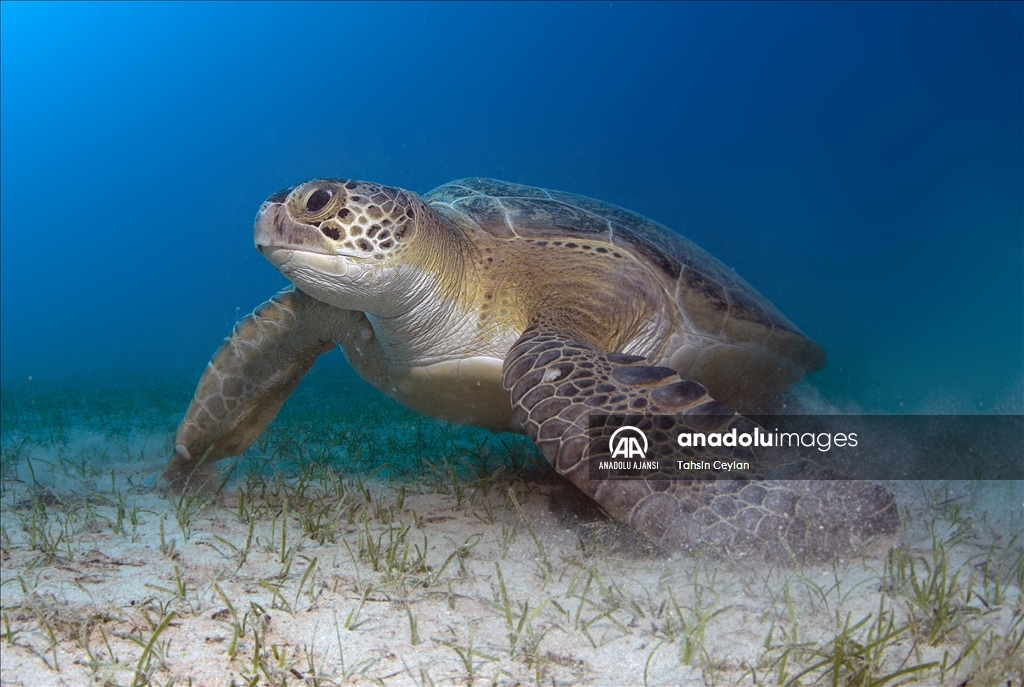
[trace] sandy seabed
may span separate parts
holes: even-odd
[[[528,442],[421,420],[374,401],[363,416],[286,412],[258,444],[202,491],[176,497],[156,480],[169,454],[174,410],[108,398],[120,415],[89,401],[73,412],[52,411],[53,397],[4,405],[0,554],[0,683],[7,685],[313,685],[381,684],[806,685],[1021,685],[1024,678],[1022,482],[895,482],[904,527],[897,537],[869,543],[846,558],[806,565],[666,556],[607,518],[541,464]]]

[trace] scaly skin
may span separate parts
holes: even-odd
[[[750,462],[754,470],[743,479],[673,480],[591,480],[589,468],[587,447],[590,441],[588,413],[596,411],[639,418],[634,424],[652,440],[647,455],[656,457],[664,447],[671,450],[672,429],[679,426],[723,433],[734,427],[750,433],[755,424],[713,399],[704,387],[692,381],[682,381],[672,368],[648,366],[640,357],[601,353],[580,337],[558,333],[574,329],[571,323],[541,316],[510,350],[504,369],[504,381],[518,419],[551,464],[614,517],[627,523],[666,550],[691,552],[705,547],[731,557],[755,554],[778,558],[818,559],[850,549],[858,540],[894,531],[899,524],[896,500],[886,488],[871,482],[845,480],[827,468],[803,460],[784,465],[765,462],[777,458],[745,447],[695,448],[691,460],[736,460]],[[673,425],[652,426],[651,415],[672,416]],[[790,479],[768,479],[773,473]]]
[[[280,292],[236,324],[231,335],[223,342],[204,372],[191,403],[176,433],[174,453],[163,475],[175,489],[182,489],[189,483],[198,486],[204,484],[216,461],[244,452],[263,432],[319,356],[341,344],[354,368],[366,379],[383,384],[379,351],[363,312],[333,308],[293,288]]]

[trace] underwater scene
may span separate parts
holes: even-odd
[[[66,3],[0,1],[0,685],[27,685],[1024,685],[1024,5],[1017,3],[328,2]]]

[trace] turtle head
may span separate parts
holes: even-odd
[[[444,250],[439,250],[438,234],[450,234],[452,228],[413,193],[401,189],[357,181],[329,179],[310,181],[274,194],[261,206],[255,222],[254,239],[257,250],[300,289],[317,299],[338,307],[391,316],[424,296],[423,290],[444,267]]]

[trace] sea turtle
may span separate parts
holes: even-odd
[[[293,284],[237,323],[208,366],[178,430],[166,477],[179,487],[198,466],[243,452],[265,429],[318,357],[338,344],[359,376],[402,404],[426,415],[500,431],[526,432],[556,469],[610,513],[668,550],[691,551],[704,545],[735,554],[846,550],[856,538],[894,531],[899,521],[894,496],[881,485],[863,481],[736,481],[592,480],[587,467],[588,415],[595,412],[661,414],[690,419],[711,415],[746,420],[735,412],[755,411],[826,361],[823,350],[734,272],[684,237],[636,213],[591,198],[483,178],[451,181],[421,197],[407,190],[359,181],[321,178],[275,193],[259,208],[254,231],[255,248]]]

